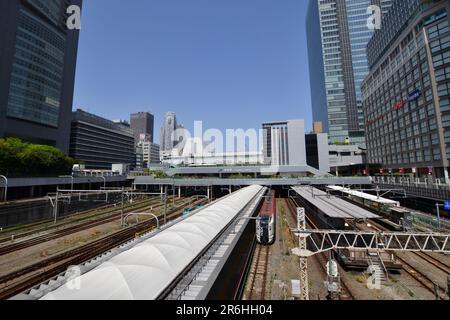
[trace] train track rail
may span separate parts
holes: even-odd
[[[0,257],[10,253],[21,250],[69,235],[86,230],[109,223],[116,221],[121,218],[121,212],[103,217],[93,221],[89,221],[73,226],[58,230],[45,234],[41,235],[25,240],[19,242],[13,243],[0,247]],[[154,200],[137,206],[127,208],[123,213],[129,213],[133,211],[148,208],[153,205],[156,204],[153,208],[161,208],[164,204],[157,204],[157,201]]]
[[[263,300],[265,299],[267,279],[268,264],[270,248],[269,246],[263,246],[257,243],[256,248],[254,264],[250,272],[251,279],[250,280],[249,294],[248,295],[249,300]]]
[[[424,260],[425,260],[437,268],[448,274],[450,277],[450,266],[447,264],[439,260],[427,253],[423,252],[412,252],[414,255],[418,256]]]
[[[346,281],[341,278],[341,285],[342,291],[340,296],[342,300],[356,300],[355,296],[348,285]],[[325,266],[328,260],[324,253],[320,253],[322,254],[317,254],[313,256],[314,258],[320,266],[320,268],[326,279],[327,275],[327,271]],[[290,212],[295,221],[297,220],[297,216],[296,211],[297,204],[295,204],[293,199],[287,199],[286,202],[288,206]],[[319,229],[310,218],[306,214],[306,222],[308,226],[314,229]],[[341,268],[340,272],[344,271]]]
[[[447,300],[446,292],[446,288],[443,287],[439,284],[430,279],[427,275],[420,271],[415,267],[408,261],[396,254],[397,259],[402,262],[403,270],[407,273],[417,281],[425,288],[431,293],[436,294],[435,285],[439,288],[440,293],[438,295],[441,300]]]
[[[117,211],[117,203],[111,204],[97,208],[77,213],[69,216],[63,217],[54,225],[53,219],[34,223],[18,228],[7,229],[2,232],[5,233],[10,233],[10,236],[0,238],[0,244],[11,241],[11,236],[14,236],[15,240],[28,237],[36,234],[40,232],[45,232],[49,229],[55,229],[68,224],[80,223],[89,219],[99,218],[108,215]],[[156,198],[136,201],[134,204],[124,204],[124,211],[145,203],[155,203]],[[13,234],[14,230],[20,231],[21,230],[29,230],[21,233]]]
[[[155,220],[147,220],[97,240],[59,254],[50,257],[46,259],[11,273],[0,277],[0,299],[7,299],[44,282],[66,271],[69,266],[82,264],[99,256],[135,238],[137,234],[147,232],[157,226]],[[168,213],[167,219],[170,221],[176,219],[182,215],[184,208],[178,208]],[[204,203],[206,200],[198,200],[195,205]]]

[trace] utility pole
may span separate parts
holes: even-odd
[[[124,187],[122,187],[121,200],[121,225],[123,228],[124,224]]]
[[[54,213],[54,223],[56,224],[57,221],[58,207],[59,190],[59,189],[60,188],[57,188],[55,200]]]
[[[441,228],[440,213],[440,204],[438,203],[436,203],[437,217],[438,227],[439,231]]]
[[[450,299],[450,276],[448,276],[447,281],[447,294]]]
[[[164,189],[164,225],[168,224],[167,223],[167,200],[168,186],[165,186]]]
[[[304,208],[297,208],[297,229],[299,240],[299,247],[293,250],[293,253],[299,257],[300,261],[300,300],[309,300],[309,287],[308,274],[307,261],[308,257],[307,242],[307,235],[303,233],[306,229],[305,210]]]

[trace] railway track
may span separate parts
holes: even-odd
[[[270,247],[257,244],[256,248],[254,264],[253,265],[250,274],[251,277],[250,282],[249,294],[248,295],[249,300],[264,300],[265,298],[267,279],[268,263]]]
[[[435,289],[435,284],[439,289],[440,292],[438,297],[442,300],[447,300],[446,292],[446,288],[442,287],[440,284],[436,283],[432,280],[426,275],[415,267],[405,259],[399,256],[400,255],[395,255],[398,260],[402,262],[403,270],[407,273],[417,281],[432,294],[436,294]]]
[[[10,253],[21,250],[40,244],[66,236],[89,229],[106,224],[112,222],[116,221],[121,218],[121,213],[119,212],[93,221],[89,221],[70,227],[59,230],[54,231],[50,233],[38,236],[25,240],[19,242],[13,243],[0,247],[0,257]],[[137,206],[129,207],[123,213],[129,213],[133,211],[148,208],[156,203],[157,205],[152,208],[160,208],[165,204],[157,204],[159,202],[152,199],[152,201],[141,204]]]
[[[419,283],[427,290],[434,295],[436,294],[435,286],[438,287],[440,292],[439,297],[442,300],[446,300],[448,299],[445,293],[447,289],[445,287],[434,281],[427,275],[416,267],[406,258],[402,257],[398,254],[394,253],[395,258],[402,263],[402,269]],[[412,255],[418,257],[427,263],[442,271],[448,275],[450,275],[450,269],[448,265],[444,263],[433,257],[427,253],[421,252],[405,252],[405,256]],[[374,221],[370,221],[371,228],[379,232],[388,231],[386,228]],[[364,229],[356,226],[357,229],[363,230]]]
[[[437,268],[441,270],[447,274],[450,275],[450,266],[447,264],[439,260],[427,253],[423,252],[413,252],[414,255],[418,256],[424,260],[425,260]]]
[[[90,219],[97,218],[113,213],[117,210],[117,204],[109,204],[109,205],[78,213],[74,215],[63,217],[59,220],[57,224],[54,224],[53,220],[47,220],[35,223],[22,227],[17,230],[31,230],[13,235],[15,240],[34,235],[36,233],[48,231],[48,228],[55,229],[64,225],[69,224],[81,222]],[[124,204],[124,210],[127,210],[131,208],[135,208],[139,205],[143,203],[149,203],[147,202],[155,203],[155,201],[158,197],[153,198],[144,200],[139,200],[132,204]],[[5,243],[11,241],[11,236],[0,238],[0,244]],[[12,233],[13,228],[10,230],[4,230],[3,233]]]
[[[356,300],[355,296],[350,289],[346,281],[341,278],[341,288],[343,289],[340,295],[341,300]],[[313,256],[314,258],[320,266],[320,268],[324,275],[326,280],[327,274],[326,265],[329,259],[322,252],[321,254],[317,254]],[[297,221],[296,209],[296,205],[292,199],[287,199],[286,202],[288,206],[290,212],[293,218]],[[312,229],[319,229],[307,215],[306,216],[306,220],[308,227],[312,227]],[[340,267],[341,274],[343,271]]]
[[[66,271],[69,266],[82,264],[99,256],[135,238],[137,234],[147,232],[156,226],[155,220],[147,220],[97,240],[59,254],[53,256],[4,276],[0,277],[0,299],[6,299],[25,291]],[[171,221],[181,216],[185,207],[181,207],[169,212],[167,218]],[[204,203],[206,200],[198,200],[195,205]]]

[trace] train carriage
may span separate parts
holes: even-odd
[[[264,245],[270,245],[274,244],[276,237],[276,202],[275,191],[271,191],[268,196],[264,200],[264,202],[259,212],[257,221],[256,222],[256,235],[258,243]]]

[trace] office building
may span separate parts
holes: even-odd
[[[178,129],[183,129],[183,126],[177,123],[176,114],[172,112],[168,112],[165,116],[164,122],[161,128],[160,139],[160,148],[162,152],[168,152],[172,151],[180,141],[180,137],[181,138],[177,132]]]
[[[378,164],[394,172],[418,175],[432,175],[448,179],[448,170],[450,155],[450,18],[450,2],[444,1],[405,0],[395,2],[383,20],[383,28],[375,33],[368,46],[368,58],[370,66],[370,73],[362,87],[368,147],[368,161],[372,164]]]
[[[0,137],[9,136],[18,137],[30,142],[55,146],[65,153],[69,152],[70,127],[79,31],[75,30],[69,30],[66,25],[66,11],[68,6],[73,4],[81,6],[81,0],[54,0],[50,1],[28,0],[8,0],[0,2]]]
[[[124,164],[134,166],[136,162],[134,134],[132,130],[128,124],[123,122],[114,122],[79,109],[72,114],[72,119],[70,145],[70,156],[78,160],[83,160],[87,169],[98,169],[111,170],[113,164]]]
[[[328,132],[330,143],[342,143],[349,139],[352,144],[365,145],[364,130],[364,116],[362,106],[361,84],[368,73],[366,46],[373,34],[366,24],[370,16],[367,11],[368,7],[373,4],[381,5],[383,12],[387,12],[392,1],[382,0],[310,0],[307,17],[307,36],[310,73],[312,108],[314,121],[322,123],[324,132]]]
[[[145,139],[141,139],[138,143],[137,145],[137,149],[139,149],[139,153],[142,154],[142,167],[144,168],[148,168],[152,165],[156,165],[161,163],[160,158],[160,146]]]
[[[147,112],[139,112],[137,113],[132,113],[130,117],[130,122],[132,130],[133,130],[136,143],[140,142],[140,136],[143,134],[147,135],[150,142],[154,143],[154,116]]]
[[[304,120],[290,120],[292,121],[274,122],[265,123],[262,125],[263,129],[263,141],[264,163],[279,166],[303,166],[307,163],[306,158],[305,129]]]

